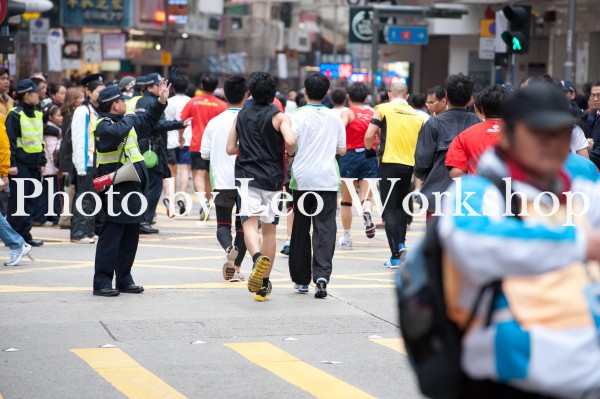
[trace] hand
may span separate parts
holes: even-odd
[[[183,126],[186,128],[191,125],[192,119],[192,117],[189,118],[183,121]]]
[[[1,180],[3,184],[3,185],[7,185],[9,184],[9,180],[8,177],[2,177]]]
[[[169,97],[171,86],[166,79],[161,79],[161,81],[159,85],[159,102],[164,105],[167,101]]]
[[[9,175],[12,175],[13,176],[18,174],[18,168],[16,167],[10,167],[9,170]]]
[[[45,173],[46,169],[46,168],[47,167],[43,166],[39,168],[40,173],[43,175]]]

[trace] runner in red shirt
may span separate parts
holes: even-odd
[[[181,113],[182,120],[192,117],[192,137],[189,150],[191,154],[192,162],[192,172],[195,192],[204,192],[206,200],[210,201],[211,193],[211,188],[209,170],[209,161],[202,159],[200,149],[203,133],[209,121],[216,116],[228,109],[227,104],[213,95],[214,92],[218,85],[218,81],[215,77],[209,76],[204,76],[201,83],[202,94],[193,98],[186,104]],[[208,217],[208,215],[203,215],[203,206],[200,212],[201,221]]]
[[[486,120],[465,130],[456,137],[451,144],[446,155],[445,164],[449,171],[452,178],[460,177],[465,174],[476,174],[477,164],[481,154],[498,143],[500,136],[502,124],[501,113],[501,107],[503,99],[507,92],[503,86],[499,85],[495,85],[485,89],[480,93],[481,99],[481,111]]]
[[[345,178],[358,179],[359,197],[363,207],[363,216],[365,227],[365,232],[368,238],[373,238],[375,234],[375,226],[372,220],[371,213],[372,206],[371,199],[371,192],[367,197],[368,183],[365,179],[378,177],[378,171],[377,158],[366,158],[365,151],[364,137],[374,113],[373,109],[365,104],[369,91],[363,83],[354,83],[348,90],[348,97],[349,108],[344,110],[340,115],[346,128],[346,134],[347,154],[339,158],[340,177]],[[349,250],[353,249],[353,244],[351,236],[352,212],[352,199],[348,186],[342,181],[342,191],[341,212],[344,235],[338,242],[342,249]]]

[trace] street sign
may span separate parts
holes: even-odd
[[[496,36],[496,20],[494,19],[482,19],[480,22],[480,37],[493,38],[497,37]]]
[[[366,0],[344,0],[344,5],[348,7],[358,7],[365,6],[366,4]]]
[[[373,30],[372,21],[374,17],[374,13],[372,9],[364,8],[350,8],[349,19],[350,24],[349,29],[349,43],[372,43],[373,35]],[[382,31],[379,34],[379,43],[386,43],[386,41]],[[381,22],[385,25],[385,20]]]
[[[46,44],[49,33],[49,18],[40,18],[38,19],[33,19],[29,21],[29,36],[31,44]]]
[[[419,27],[397,26],[390,26],[387,30],[387,39],[388,43],[393,44],[405,44],[424,45],[428,43],[428,32],[427,27]]]
[[[495,38],[484,37],[480,37],[479,42],[479,58],[482,60],[494,60],[495,56]]]
[[[163,51],[161,54],[161,65],[164,66],[169,66],[171,65],[172,53],[167,51]]]

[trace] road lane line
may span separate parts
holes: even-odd
[[[127,397],[131,399],[180,399],[186,397],[177,391],[165,382],[149,371],[144,368],[132,358],[119,348],[89,348],[87,349],[73,349],[70,351],[78,356],[107,381]]]
[[[365,399],[373,397],[367,393],[315,367],[303,362],[299,359],[271,344],[266,342],[252,342],[250,343],[229,343],[224,345],[232,349],[245,358],[276,375],[289,383],[298,387],[319,399]]]
[[[407,354],[403,339],[399,338],[377,338],[375,339],[370,339],[370,341],[378,344],[393,350],[400,353],[405,356],[407,356]]]

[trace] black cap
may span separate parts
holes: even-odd
[[[570,105],[563,92],[558,87],[543,83],[537,83],[516,91],[506,99],[503,105],[503,118],[506,123],[510,125],[518,121],[522,120],[530,127],[543,130],[551,130],[572,125],[578,122],[570,110]]]
[[[157,73],[152,73],[146,76],[146,78],[145,83],[146,81],[146,86],[157,85],[159,85],[162,79],[161,75]]]
[[[90,83],[94,81],[98,81],[102,82],[104,79],[104,75],[101,73],[96,73],[94,74],[90,74],[82,78],[80,82],[83,86],[87,86]]]
[[[563,89],[566,92],[574,92],[576,91],[574,86],[572,82],[568,81],[562,81]]]
[[[120,91],[116,85],[112,85],[106,87],[100,92],[98,100],[99,104],[104,104],[111,103],[119,99],[123,99],[125,98],[121,91]]]
[[[36,92],[38,92],[42,90],[42,89],[37,86],[31,79],[24,79],[20,81],[19,81],[17,85],[17,93],[20,94],[24,94],[31,91]]]
[[[142,88],[146,86],[146,77],[147,76],[143,75],[136,78],[135,88]]]
[[[121,91],[127,91],[133,88],[136,84],[136,79],[132,76],[125,76],[119,81],[118,86]]]

